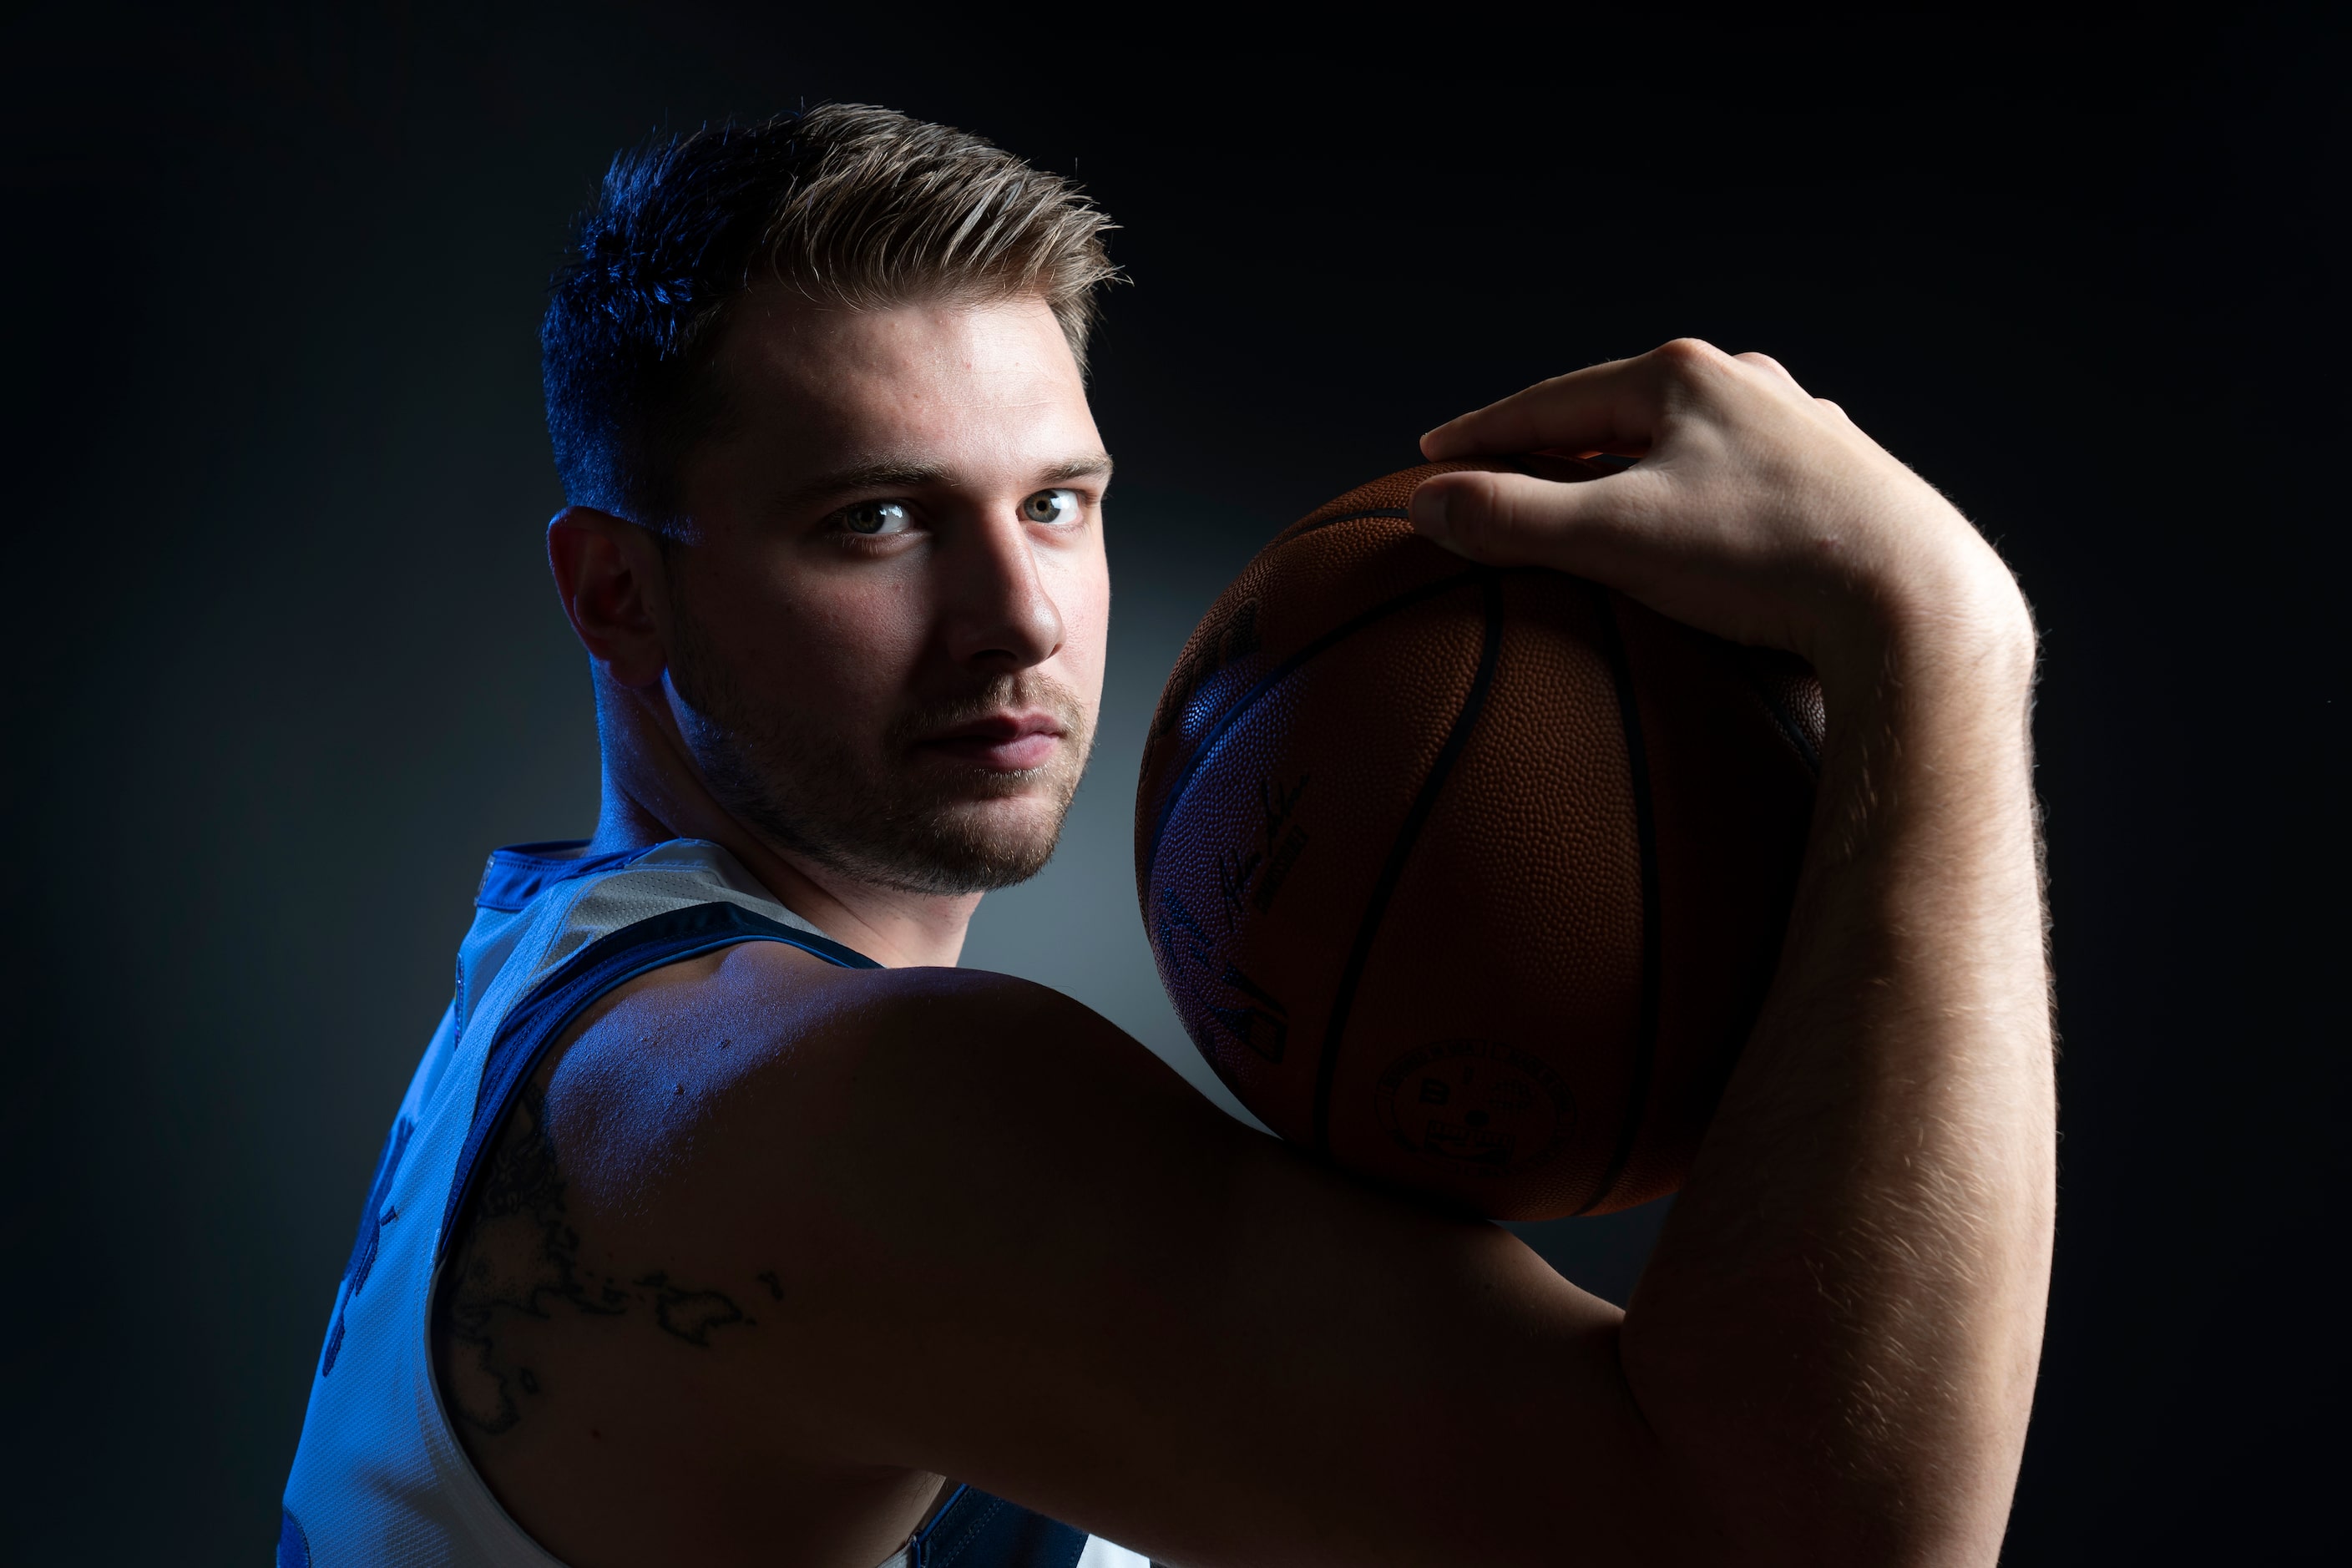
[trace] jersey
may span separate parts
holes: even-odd
[[[505,1511],[473,1467],[452,1426],[432,1364],[431,1310],[440,1266],[509,1108],[552,1044],[595,999],[649,970],[748,941],[782,942],[844,967],[878,967],[785,909],[719,845],[683,838],[622,854],[587,858],[581,844],[523,845],[495,851],[481,879],[473,922],[458,953],[456,994],[426,1047],[383,1144],[316,1367],[299,1445],[284,1497],[278,1568],[561,1568]],[[964,1488],[883,1568],[1147,1568],[1143,1557],[971,1488]]]

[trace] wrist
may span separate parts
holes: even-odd
[[[1812,655],[1831,713],[1878,707],[1897,689],[1943,705],[1957,701],[2014,712],[2031,694],[2037,656],[2037,638],[2029,607],[2008,569],[1980,542],[1962,559],[1933,571],[1916,571],[1867,596]]]

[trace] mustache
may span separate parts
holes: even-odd
[[[890,751],[901,752],[925,740],[981,721],[1009,709],[1017,711],[1042,710],[1053,715],[1065,738],[1080,746],[1088,739],[1091,727],[1086,705],[1072,689],[1043,675],[1026,673],[996,677],[969,690],[927,701],[902,713],[889,724],[886,735]]]

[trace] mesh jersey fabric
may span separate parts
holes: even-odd
[[[445,1412],[431,1362],[430,1311],[444,1231],[487,1121],[495,1128],[519,1079],[513,1069],[519,1031],[544,1045],[593,996],[644,969],[746,940],[784,940],[841,963],[868,964],[775,901],[721,847],[681,838],[626,855],[583,858],[577,844],[526,845],[498,850],[484,871],[474,921],[459,950],[456,992],[415,1071],[384,1143],[317,1363],[300,1441],[286,1489],[277,1563],[292,1568],[562,1568],[503,1510],[469,1461]],[[1147,1568],[1141,1556],[967,1488],[890,1563],[926,1568]]]

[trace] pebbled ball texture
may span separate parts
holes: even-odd
[[[1824,720],[1818,686],[1799,661],[1734,646],[1675,624],[1599,585],[1553,571],[1477,567],[1413,535],[1403,510],[1422,479],[1466,468],[1515,468],[1568,480],[1601,477],[1602,468],[1549,457],[1518,464],[1430,464],[1372,481],[1321,508],[1272,540],[1209,611],[1170,677],[1147,745],[1136,814],[1139,899],[1162,982],[1198,1048],[1237,1097],[1277,1133],[1369,1178],[1449,1198],[1497,1219],[1544,1218],[1632,1206],[1677,1188],[1771,978],[1807,835]]]

